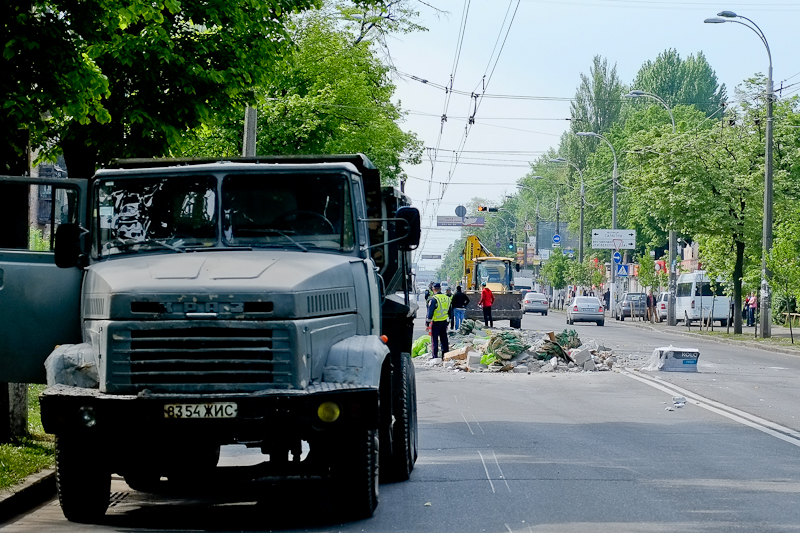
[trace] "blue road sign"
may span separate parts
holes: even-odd
[[[616,263],[620,263],[622,258],[621,254],[619,252],[615,252],[613,255],[614,262]]]
[[[552,238],[553,243],[557,243],[557,244],[561,242],[561,236],[557,234],[554,234]]]
[[[618,277],[627,277],[628,275],[629,270],[628,269],[628,265],[622,264],[617,266],[616,275]]]

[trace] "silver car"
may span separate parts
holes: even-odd
[[[656,301],[656,308],[655,317],[658,322],[660,322],[667,319],[669,300],[669,292],[661,292]]]
[[[585,296],[576,296],[567,308],[567,324],[573,325],[576,322],[594,322],[599,326],[603,326],[605,317],[603,305],[599,299],[595,297]]]
[[[523,298],[523,311],[526,312],[540,313],[544,316],[548,315],[549,304],[547,296],[541,293],[531,292],[527,292]]]

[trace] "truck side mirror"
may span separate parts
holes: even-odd
[[[86,229],[75,223],[64,223],[59,225],[56,232],[54,253],[56,266],[60,268],[71,268],[79,265],[85,256],[83,253],[83,237],[89,233]]]
[[[406,221],[408,232],[405,237],[400,240],[399,245],[401,249],[409,250],[414,249],[419,245],[421,236],[421,230],[420,213],[416,208],[408,206],[403,206],[398,209],[396,213],[396,218]],[[403,234],[405,230],[401,227],[405,224],[400,223],[400,227],[398,227],[398,234]]]

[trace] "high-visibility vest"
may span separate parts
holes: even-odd
[[[433,321],[447,321],[449,318],[449,314],[448,314],[451,301],[450,297],[444,294],[439,293],[432,296],[435,298],[437,305],[432,318]]]

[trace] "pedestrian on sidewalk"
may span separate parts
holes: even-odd
[[[605,304],[605,310],[609,310],[610,308],[610,290],[607,288],[603,296],[603,297]]]
[[[747,318],[747,326],[751,327],[755,325],[755,316],[756,310],[758,306],[758,301],[756,296],[754,292],[751,292],[746,301],[747,309],[748,313]]]
[[[454,321],[455,319],[454,329],[459,329],[461,324],[465,317],[465,312],[470,300],[468,296],[463,292],[461,286],[457,284],[456,292],[453,296],[451,302],[454,314]]]
[[[652,289],[649,289],[647,297],[647,319],[652,323],[654,323],[655,315],[656,299],[652,292]]]
[[[441,293],[441,284],[436,282],[433,286],[433,293],[428,301],[428,308],[426,318],[426,327],[430,326],[431,330],[432,346],[432,354],[433,358],[437,358],[439,345],[441,342],[442,356],[449,351],[447,328],[450,316],[450,306],[451,302],[450,297]]]
[[[478,306],[483,309],[484,324],[488,327],[493,327],[492,310],[492,306],[494,299],[492,291],[486,286],[486,282],[483,282],[481,296]]]

